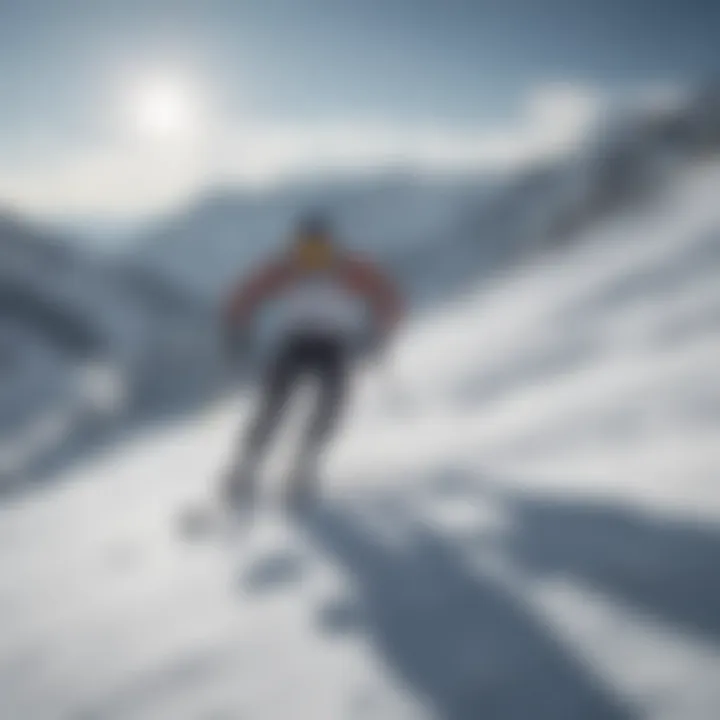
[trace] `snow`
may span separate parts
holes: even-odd
[[[192,395],[197,384],[211,385],[217,366],[213,335],[204,306],[184,290],[145,269],[141,270],[118,258],[106,257],[64,243],[64,239],[37,228],[28,218],[8,218],[0,213],[0,360],[4,372],[0,380],[0,490],[22,483],[27,475],[35,473],[73,445],[81,445],[101,430],[135,421],[138,413],[161,404],[169,393],[176,403],[181,382]]]
[[[469,718],[713,720],[720,704],[720,446],[717,442],[720,419],[720,204],[720,162],[687,170],[654,204],[636,207],[584,231],[573,246],[524,264],[413,319],[381,367],[369,367],[326,472],[327,508],[296,529],[267,511],[250,537],[234,546],[185,544],[174,533],[174,515],[186,503],[209,493],[249,409],[248,397],[234,398],[108,449],[0,506],[0,717],[10,720],[290,718]],[[268,471],[272,492],[287,460],[291,425],[279,461]]]

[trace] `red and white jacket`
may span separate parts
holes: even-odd
[[[395,326],[402,316],[402,305],[398,291],[388,277],[373,263],[353,255],[344,254],[334,260],[327,268],[320,270],[308,270],[301,267],[290,257],[283,257],[255,271],[250,277],[231,292],[225,310],[225,319],[228,324],[239,325],[249,322],[261,305],[268,300],[279,300],[281,307],[281,332],[291,333],[316,332],[341,336],[351,335],[359,330],[360,316],[370,312],[372,321],[381,333],[389,333]]]

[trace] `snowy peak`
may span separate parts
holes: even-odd
[[[687,94],[673,103],[651,103],[615,114],[592,132],[583,146],[569,154],[500,176],[464,173],[440,175],[416,172],[366,172],[334,178],[298,179],[268,190],[247,191],[229,188],[210,193],[166,221],[139,244],[138,261],[207,296],[216,298],[236,275],[282,244],[296,215],[310,208],[322,208],[335,219],[342,234],[350,244],[385,258],[400,273],[410,292],[422,297],[439,295],[462,284],[506,268],[517,260],[560,244],[589,224],[642,201],[656,192],[683,164],[717,147],[720,112],[717,94],[708,90]]]

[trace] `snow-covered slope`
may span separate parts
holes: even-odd
[[[189,383],[194,372],[210,373],[212,348],[202,304],[171,283],[145,270],[73,247],[71,243],[20,218],[0,215],[0,353],[3,371],[0,380],[0,485],[18,478],[31,460],[36,460],[109,421],[113,423],[156,398],[161,389],[173,379]]]
[[[326,508],[297,534],[270,516],[236,549],[186,546],[172,535],[173,514],[188,499],[208,492],[230,451],[247,402],[236,398],[72,470],[49,486],[0,508],[0,716],[11,720],[260,718],[334,720],[342,718],[556,720],[601,719],[714,720],[720,700],[720,489],[720,395],[720,205],[720,163],[714,161],[680,174],[654,203],[616,214],[583,233],[567,250],[521,266],[414,320],[382,367],[369,370],[328,467]],[[270,492],[283,459],[269,469]]]

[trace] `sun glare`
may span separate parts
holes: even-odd
[[[135,88],[131,102],[131,113],[133,129],[142,137],[150,139],[170,139],[187,137],[197,129],[199,110],[199,104],[190,87],[181,80],[172,78],[155,78],[141,83]]]

